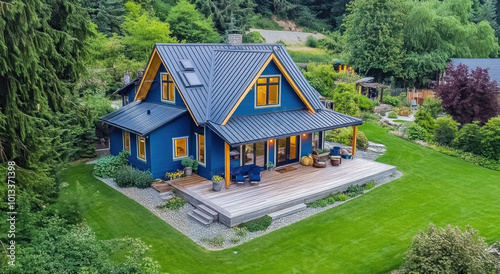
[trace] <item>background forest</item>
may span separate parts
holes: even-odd
[[[361,75],[369,75],[396,86],[425,86],[447,67],[448,61],[454,57],[471,58],[498,57],[500,29],[499,0],[433,0],[423,1],[401,0],[208,0],[7,0],[0,3],[0,174],[7,174],[7,161],[15,161],[17,178],[18,244],[23,246],[16,269],[4,268],[2,272],[24,272],[31,267],[48,272],[93,272],[104,269],[110,272],[158,271],[158,265],[145,256],[148,247],[138,239],[126,239],[107,241],[98,240],[89,227],[82,223],[82,212],[92,201],[82,202],[76,192],[73,200],[63,205],[55,203],[64,184],[57,175],[69,161],[96,156],[95,143],[107,130],[99,124],[98,118],[111,111],[111,94],[123,85],[122,79],[127,71],[135,78],[137,70],[144,69],[155,43],[216,43],[225,41],[229,29],[247,31],[251,28],[274,30],[283,30],[276,20],[291,20],[305,31],[324,33],[325,39],[308,39],[306,51],[293,51],[293,45],[286,45],[296,62],[319,62],[308,66],[304,73],[313,86],[324,96],[334,98],[334,79],[341,77],[332,70],[337,60],[349,64]],[[6,218],[6,183],[0,186],[1,220]],[[249,32],[243,36],[244,42],[266,42],[258,32]],[[128,264],[116,264],[112,254],[127,254],[131,258]],[[48,260],[43,259],[52,249],[69,255]],[[5,242],[6,222],[0,222],[0,239]],[[316,57],[307,52],[312,48],[319,48],[322,53]],[[0,260],[0,267],[6,267],[3,255]],[[86,261],[86,257],[96,257],[94,261]],[[83,262],[74,265],[68,261]]]

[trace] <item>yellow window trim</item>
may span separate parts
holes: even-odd
[[[137,135],[137,158],[143,161],[146,161],[146,143],[146,138],[143,136]],[[140,154],[141,139],[145,140],[144,141],[144,157],[141,157]]]
[[[222,125],[226,125],[228,121],[231,117],[237,108],[249,92],[254,86],[256,82],[260,77],[264,70],[271,61],[274,61],[285,78],[299,97],[304,103],[306,107],[311,113],[315,113],[315,111],[304,95],[297,86],[276,56],[273,52],[270,57],[266,61],[262,67],[242,95],[238,100],[224,120],[223,119]]]
[[[147,95],[160,66],[162,63],[168,74],[172,75],[158,53],[156,46],[151,56],[140,84],[135,97],[133,101],[145,99]],[[186,102],[184,97],[182,93],[177,85],[175,79],[174,82],[175,87],[178,91],[180,96],[187,108],[197,127],[198,124],[189,106]]]

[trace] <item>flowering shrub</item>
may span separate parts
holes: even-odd
[[[172,172],[167,172],[165,176],[171,180],[177,179],[185,176],[184,171],[182,171],[178,169],[176,170],[178,171]]]

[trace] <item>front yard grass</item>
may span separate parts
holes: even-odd
[[[74,189],[78,180],[88,196],[98,191],[97,203],[85,214],[86,220],[100,238],[107,239],[127,236],[140,238],[153,247],[149,255],[162,264],[162,271],[172,273],[280,273],[284,272],[361,273],[377,273],[391,271],[399,266],[412,237],[421,229],[426,229],[431,221],[438,226],[457,225],[463,228],[468,224],[479,230],[489,243],[500,239],[500,227],[498,223],[500,204],[498,197],[500,190],[500,173],[470,164],[419,145],[388,134],[385,129],[369,123],[359,127],[371,141],[386,144],[387,152],[377,160],[395,166],[405,174],[402,178],[377,188],[349,202],[243,244],[237,247],[219,251],[207,251],[132,200],[92,177],[92,165],[78,164],[70,167],[64,172],[63,179],[71,185],[60,195],[63,200],[66,192]]]

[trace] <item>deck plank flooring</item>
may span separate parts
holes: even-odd
[[[264,171],[261,175],[262,182],[256,186],[248,182],[242,186],[232,184],[229,189],[224,188],[219,192],[213,192],[211,182],[199,176],[181,181],[176,179],[171,184],[180,190],[187,190],[188,195],[201,203],[211,206],[215,211],[224,211],[230,221],[231,226],[256,216],[263,216],[278,210],[325,196],[329,193],[340,191],[352,184],[358,184],[392,174],[396,168],[392,166],[363,159],[354,159],[352,160],[344,160],[340,166],[334,167],[328,164],[326,168],[315,168],[310,166],[294,165],[297,169],[283,173],[272,171]]]

